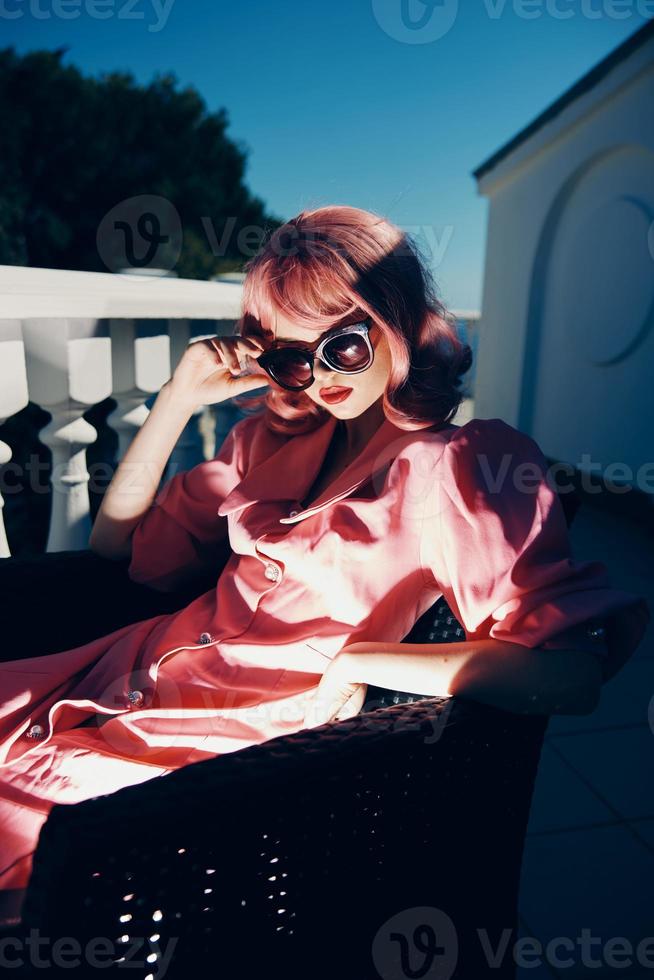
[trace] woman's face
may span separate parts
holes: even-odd
[[[314,382],[304,391],[316,404],[330,412],[339,419],[355,419],[381,398],[387,386],[391,368],[391,356],[387,341],[380,328],[372,321],[369,330],[369,339],[374,351],[373,363],[368,369],[357,374],[340,373],[329,367],[317,357],[314,361]],[[306,330],[277,312],[274,327],[274,337],[269,333],[265,335],[266,346],[274,341],[281,343],[300,341],[311,345],[314,349],[323,335],[317,336],[314,330]],[[352,388],[350,395],[341,402],[329,403],[320,395],[320,389],[334,386]],[[361,322],[362,318],[360,313],[336,320],[323,333],[336,327]]]

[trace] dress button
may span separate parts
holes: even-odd
[[[587,629],[587,634],[590,638],[595,639],[601,639],[606,635],[606,630],[604,626],[596,624],[592,624]]]
[[[265,569],[264,574],[266,578],[272,581],[277,581],[280,576],[280,570],[273,564],[267,562]]]
[[[213,638],[211,634],[207,632],[200,633],[199,642],[203,644],[211,643]]]
[[[45,736],[45,729],[40,724],[35,724],[27,731],[26,736],[31,739],[39,739]]]
[[[143,704],[145,699],[143,693],[139,690],[130,690],[127,695],[131,707],[141,707]]]
[[[289,516],[292,517],[296,516],[299,512],[299,510],[294,509],[290,511]]]

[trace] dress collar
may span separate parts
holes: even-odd
[[[311,488],[321,468],[338,420],[331,415],[321,426],[307,433],[290,436],[281,446],[271,440],[271,451],[262,461],[251,466],[243,480],[230,492],[218,509],[218,514],[223,516],[237,509],[259,501],[287,500],[291,504],[303,501]],[[344,497],[388,466],[404,446],[413,441],[419,433],[400,429],[385,418],[361,452],[322,492],[309,507],[298,511],[296,515],[280,518],[280,524],[294,524],[316,513],[335,501]]]

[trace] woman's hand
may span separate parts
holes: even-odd
[[[170,389],[175,399],[188,405],[193,409],[206,405],[218,403],[269,383],[269,379],[263,370],[238,376],[242,371],[253,367],[247,363],[247,356],[256,359],[265,351],[260,342],[236,336],[207,338],[188,345],[171,378],[166,384]]]
[[[365,701],[368,684],[350,681],[347,658],[340,652],[331,661],[322,676],[319,685],[306,703],[304,722],[305,729],[315,727],[333,720],[343,720],[359,713]]]

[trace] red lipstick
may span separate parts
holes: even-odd
[[[337,386],[331,386],[333,387],[321,388],[319,392],[320,397],[326,402],[330,404],[345,400],[353,390],[352,388]]]

